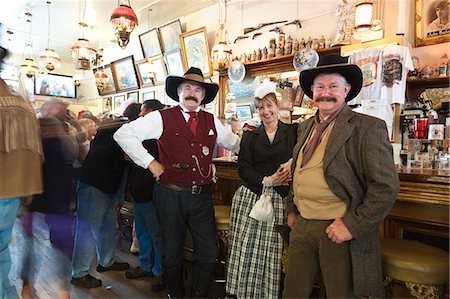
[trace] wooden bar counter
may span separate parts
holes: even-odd
[[[398,166],[398,170],[400,181],[400,190],[395,204],[383,223],[379,226],[382,237],[413,239],[436,246],[448,251],[449,233],[450,179],[449,173],[440,173],[433,171],[412,172]],[[234,158],[218,158],[213,161],[216,167],[218,180],[214,187],[213,196],[215,204],[222,204],[231,205],[233,194],[240,185],[240,181],[237,169],[237,160]]]

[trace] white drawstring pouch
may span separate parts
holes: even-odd
[[[268,192],[268,187],[263,186],[263,191],[260,197],[256,202],[250,212],[249,217],[250,217],[256,220],[261,221],[269,222],[273,221],[274,214],[272,201],[270,196]]]

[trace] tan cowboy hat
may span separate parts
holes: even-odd
[[[179,97],[177,91],[178,86],[182,83],[186,81],[190,81],[200,83],[205,89],[205,96],[201,104],[207,104],[213,101],[219,89],[218,84],[214,83],[210,83],[204,82],[204,77],[202,72],[199,68],[191,67],[182,77],[176,76],[168,76],[166,79],[166,85],[165,83],[166,93],[174,100],[179,102]]]
[[[351,88],[346,98],[346,102],[347,102],[356,97],[361,90],[363,78],[361,69],[357,65],[348,63],[348,57],[343,57],[337,54],[328,54],[320,57],[317,67],[304,70],[301,72],[299,78],[301,87],[307,96],[312,99],[313,95],[311,88],[313,84],[315,77],[320,74],[329,73],[338,73],[344,77],[350,85]]]

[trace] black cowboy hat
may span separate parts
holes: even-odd
[[[311,88],[313,84],[315,77],[320,74],[329,73],[338,73],[344,77],[350,85],[351,87],[346,99],[346,102],[356,97],[361,90],[363,78],[361,69],[357,65],[348,63],[348,59],[337,54],[328,54],[320,57],[317,67],[304,70],[301,72],[299,78],[301,87],[306,95],[312,99],[313,95]]]
[[[190,81],[200,83],[205,89],[205,96],[201,104],[207,104],[213,101],[219,89],[218,84],[214,83],[210,83],[204,82],[204,77],[202,72],[199,68],[191,67],[182,77],[176,76],[168,76],[166,79],[166,83],[165,85],[166,91],[170,98],[176,101],[179,101],[179,97],[177,91],[178,86],[182,83],[186,81]]]

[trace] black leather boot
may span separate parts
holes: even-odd
[[[194,265],[193,269],[192,286],[192,292],[191,297],[194,298],[208,298],[208,294],[212,279],[214,275],[214,271],[211,269],[206,269],[197,265]]]
[[[178,298],[183,298],[185,294],[184,289],[183,271],[182,272],[182,269],[176,271],[170,272],[166,272],[166,278],[168,297],[173,299]]]

